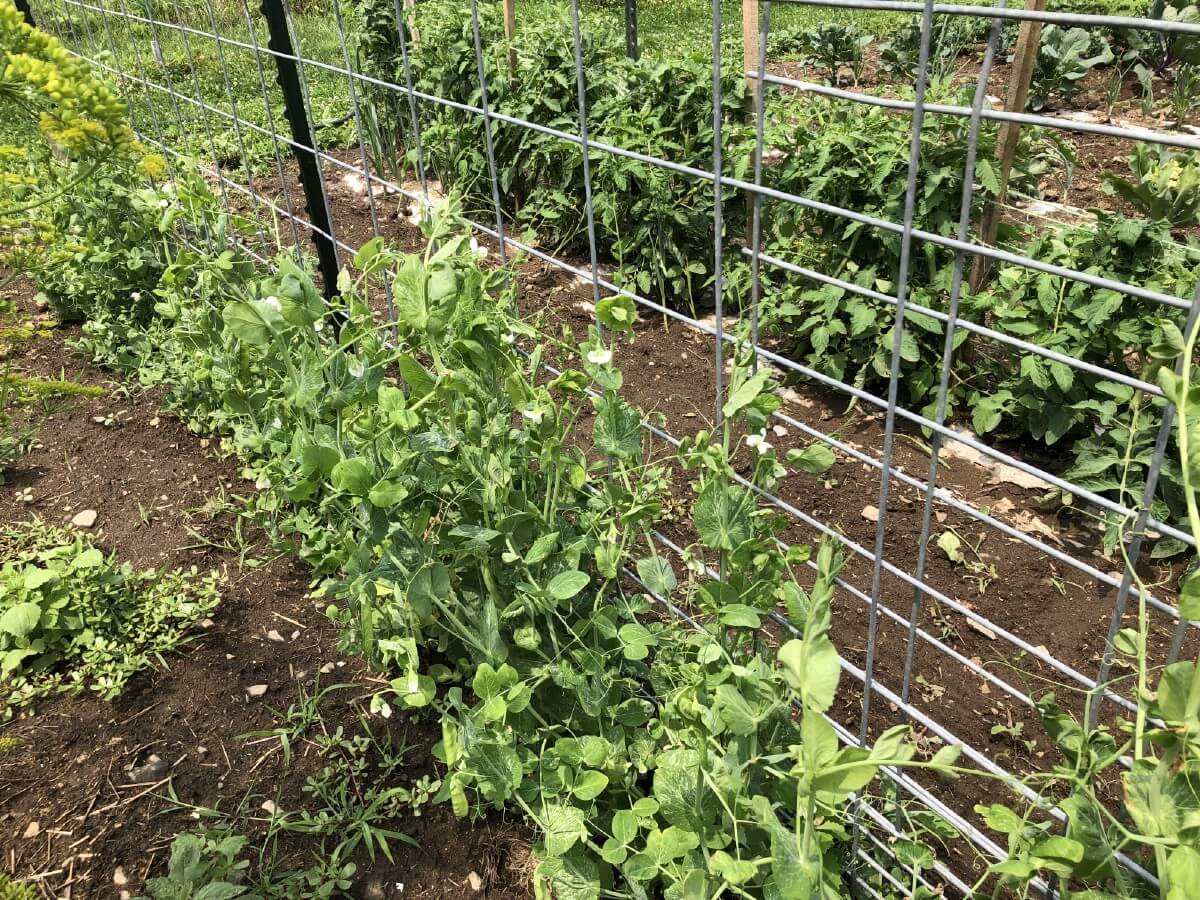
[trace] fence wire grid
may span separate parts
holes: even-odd
[[[1002,57],[1001,34],[1007,22],[1135,29],[1154,35],[1200,35],[1198,24],[1017,8],[871,0],[762,0],[750,9],[758,28],[756,57],[748,52],[744,74],[759,99],[747,117],[755,138],[750,172],[738,178],[725,157],[728,117],[722,102],[723,9],[712,2],[712,155],[710,167],[696,167],[594,138],[590,131],[579,0],[569,3],[579,128],[573,131],[498,111],[490,102],[479,0],[469,0],[478,102],[465,103],[416,88],[411,2],[394,0],[394,25],[403,65],[393,78],[362,70],[338,0],[294,17],[283,0],[263,0],[260,11],[244,0],[109,0],[34,0],[33,19],[120,86],[141,139],[183,167],[197,161],[240,230],[228,237],[264,264],[278,248],[318,247],[318,269],[329,286],[366,238],[403,231],[403,209],[438,199],[421,111],[442,106],[468,114],[481,122],[487,170],[470,174],[487,182],[495,216],[469,223],[506,264],[518,255],[561,273],[568,285],[586,286],[592,303],[616,294],[710,349],[711,406],[691,418],[719,422],[725,398],[726,360],[747,341],[732,330],[746,319],[756,359],[789,377],[789,397],[836,396],[857,406],[869,439],[847,438],[844,418],[815,415],[813,402],[785,402],[774,415],[779,431],[824,444],[871,484],[873,515],[831,508],[839,499],[769,493],[739,481],[795,523],[788,536],[839,540],[851,563],[841,577],[834,635],[845,672],[856,683],[855,704],[835,708],[831,721],[844,742],[866,746],[885,727],[906,719],[934,743],[957,744],[973,766],[1016,781],[1017,760],[982,729],[966,732],[976,703],[1034,723],[1034,689],[1051,681],[1131,711],[1130,691],[1114,683],[1114,641],[1132,604],[1142,598],[1153,614],[1159,664],[1177,660],[1190,633],[1166,584],[1138,591],[1132,569],[1092,553],[1092,544],[1063,538],[1036,516],[1013,516],[948,472],[978,465],[1072,496],[1075,507],[1127,522],[1127,559],[1144,564],[1150,540],[1172,539],[1194,548],[1191,534],[1151,514],[1173,424],[1174,407],[1162,403],[1141,503],[1133,506],[1087,488],[993,440],[974,435],[948,418],[953,361],[964,336],[1105,379],[1152,399],[1164,397],[1159,387],[1137,376],[1089,362],[961,315],[960,304],[975,260],[1030,270],[1180,313],[1185,338],[1196,326],[1200,289],[1189,298],[1049,262],[974,237],[981,190],[975,175],[984,123],[997,122],[1200,151],[1200,135],[1005,109],[989,98],[989,81]],[[700,317],[610,274],[597,234],[592,168],[604,156],[620,157],[712,186],[713,314]],[[895,221],[770,187],[764,181],[773,154],[766,135],[773,105],[784,95],[882,108],[912,124],[901,221]],[[917,14],[922,34],[911,100],[806,80],[768,64],[772,7],[793,6]],[[827,286],[895,308],[885,392],[874,392],[797,361],[759,333],[760,307],[785,282]],[[942,564],[936,540],[947,515],[979,535],[986,548],[1016,546],[1072,589],[1065,594],[1095,626],[1069,661],[1039,621],[1014,621],[1000,596],[932,584],[929,567]],[[499,178],[493,138],[499,125],[537,132],[580,149],[587,259],[551,252],[513,231],[508,191]],[[803,208],[899,239],[899,273],[891,292],[782,258],[764,249],[764,215],[772,203]],[[952,850],[920,879],[928,888],[969,894],[973,857],[1002,861],[1007,851],[980,827],[970,795],[898,770],[887,773],[898,793],[944,817],[974,849]],[[936,117],[967,120],[967,144],[957,225],[952,235],[923,230],[915,225],[925,126]],[[989,24],[970,106],[929,102],[932,28],[943,17],[973,17]],[[940,322],[945,336],[935,403],[910,410],[901,401],[904,326],[914,312]],[[374,158],[367,94],[380,91],[395,95],[405,142],[403,171],[384,171]],[[954,252],[945,308],[923,305],[910,288],[911,267],[926,244]],[[895,881],[877,859],[891,856],[896,824],[872,805],[857,804],[865,829],[855,847],[865,869]],[[726,310],[722,260],[740,256],[752,267],[747,305]],[[746,198],[748,234],[730,235],[722,220],[733,190]],[[687,419],[644,425],[659,440],[678,446]],[[665,555],[678,557],[683,549],[671,535],[656,534]],[[265,141],[269,151],[253,162],[248,145]],[[1155,877],[1127,858],[1124,863],[1152,883]],[[995,591],[1002,591],[1007,572],[994,570]]]

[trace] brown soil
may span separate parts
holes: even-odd
[[[107,388],[105,396],[57,403],[47,412],[36,410],[37,446],[11,468],[0,498],[0,522],[13,523],[35,516],[63,524],[81,509],[97,509],[99,544],[139,567],[195,567],[221,572],[222,604],[181,653],[135,677],[127,691],[109,704],[89,695],[52,697],[0,727],[0,736],[17,739],[16,749],[0,754],[0,869],[35,882],[46,897],[113,898],[138,894],[147,875],[162,874],[174,834],[203,824],[191,816],[190,806],[251,813],[248,837],[262,837],[266,800],[292,811],[310,802],[302,786],[323,764],[310,740],[297,741],[291,763],[285,765],[277,741],[247,740],[245,733],[274,727],[285,710],[319,682],[346,684],[321,704],[326,727],[356,733],[374,682],[358,655],[337,653],[338,632],[309,593],[308,573],[293,557],[276,551],[260,531],[214,504],[211,498],[250,494],[254,487],[239,478],[237,464],[158,409],[158,397],[112,381],[106,374],[72,357],[67,345],[77,331],[64,327],[51,337],[20,344],[9,359],[21,373],[67,378]],[[418,846],[396,843],[394,864],[358,853],[353,894],[365,898],[486,896],[512,899],[528,897],[528,841],[520,826],[497,821],[469,824],[440,806],[389,825],[413,838]],[[435,720],[399,714],[391,720],[371,719],[371,730],[383,741],[411,746],[402,778],[437,775],[429,749],[441,735]],[[280,847],[285,869],[307,867],[320,848],[314,841],[296,838]],[[145,765],[154,754],[167,766],[151,783],[130,783],[128,769]],[[10,285],[26,315],[32,315],[29,284]],[[250,698],[246,687],[268,684],[264,697]]]

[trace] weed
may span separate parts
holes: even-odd
[[[0,541],[6,560],[0,570],[0,676],[8,685],[7,704],[21,704],[50,691],[87,688],[108,699],[120,693],[130,677],[185,641],[188,628],[217,605],[216,575],[202,578],[194,571],[138,571],[99,551],[90,536],[48,526],[36,520],[0,529]]]

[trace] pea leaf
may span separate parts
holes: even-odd
[[[642,625],[638,623],[627,623],[619,629],[618,636],[623,646],[623,655],[630,660],[640,660],[646,658],[649,653],[649,648],[657,644],[657,639]]]
[[[589,576],[579,571],[568,571],[557,574],[553,577],[546,587],[547,592],[556,600],[567,600],[572,598],[585,588],[590,580]]]

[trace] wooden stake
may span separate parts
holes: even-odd
[[[995,198],[986,202],[980,227],[980,242],[989,246],[994,245],[998,231],[1002,207],[1006,200],[1010,177],[1020,137],[1020,123],[1005,120],[1001,125],[998,136],[996,157],[999,164],[999,192]],[[1021,113],[1025,110],[1039,46],[1042,26],[1041,21],[1025,20],[1021,25],[1015,49],[1005,110]],[[972,292],[978,291],[987,278],[991,261],[989,257],[976,255],[972,265],[970,284]],[[1028,0],[1025,10],[1040,11],[1045,9],[1047,0]]]
[[[759,33],[758,0],[742,0],[742,23],[744,52],[743,57],[744,72],[748,72],[757,69],[759,53]],[[752,115],[756,114],[762,97],[762,78],[757,79],[747,76],[747,110]]]
[[[517,57],[515,48],[512,44],[515,34],[516,23],[515,0],[503,0],[503,13],[504,31],[506,39],[509,43],[508,58],[508,63],[511,75],[515,75],[517,67]]]
[[[758,0],[742,0],[743,62],[743,72],[757,71],[759,52],[759,33]],[[746,87],[745,112],[750,122],[756,122],[756,118],[763,94],[761,77],[756,79],[746,75]],[[747,191],[742,193],[745,206],[745,239],[748,247],[752,241],[752,211],[755,197],[752,192]]]
[[[415,14],[416,0],[403,0],[403,7],[408,10],[407,19],[408,29],[410,37],[410,43],[413,48],[419,47],[420,43],[420,36],[416,26],[416,16]]]

